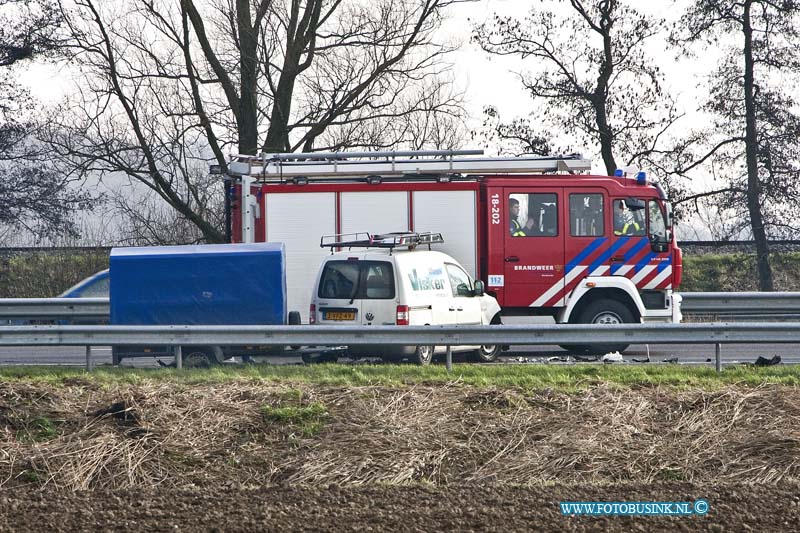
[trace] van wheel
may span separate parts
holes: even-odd
[[[185,347],[182,351],[183,355],[183,359],[182,364],[184,368],[209,368],[217,363],[216,359],[211,351],[206,349],[193,347]]]
[[[485,363],[490,363],[495,362],[501,350],[501,345],[482,345],[479,349],[472,352],[474,360],[478,362]]]
[[[300,312],[296,311],[290,311],[288,314],[288,325],[301,325],[301,317]],[[296,351],[301,349],[303,347],[299,345],[293,345],[289,348]]]
[[[480,348],[472,352],[473,360],[483,363],[490,363],[496,361],[497,358],[502,349],[502,345],[481,345]],[[499,316],[495,316],[489,325],[501,325],[501,320]]]
[[[430,345],[417,345],[413,355],[409,359],[414,363],[418,364],[422,366],[426,366],[430,364],[433,358],[434,352],[435,347]]]
[[[635,322],[634,315],[628,307],[622,303],[616,300],[606,299],[600,299],[589,304],[581,313],[577,322],[584,324],[592,324],[607,325],[633,323]],[[609,344],[605,345],[568,346],[570,348],[579,349],[584,353],[603,354],[616,351],[621,353],[628,348],[629,344]]]

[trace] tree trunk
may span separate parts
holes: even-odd
[[[617,168],[613,153],[614,136],[608,121],[607,106],[608,96],[608,86],[613,70],[613,42],[611,36],[613,22],[610,17],[610,11],[603,14],[601,26],[603,41],[603,60],[601,64],[597,85],[593,98],[600,142],[601,154],[608,175],[613,176]]]
[[[240,41],[240,60],[241,78],[239,124],[239,141],[238,145],[239,153],[255,155],[258,147],[257,102],[257,63],[258,29],[253,27],[251,17],[249,0],[237,0],[236,4],[238,33]]]
[[[756,113],[754,97],[754,71],[752,31],[750,12],[752,2],[748,0],[744,3],[743,24],[745,69],[744,67],[744,91],[746,123],[745,142],[747,178],[747,204],[751,220],[751,226],[756,247],[759,287],[760,291],[773,291],[773,281],[771,267],[769,261],[769,246],[766,235],[762,213],[761,198],[761,190],[758,173],[757,155],[758,149],[758,142],[756,130]]]
[[[601,149],[601,155],[608,175],[613,176],[617,166],[613,154],[613,136],[607,121],[604,102],[596,106],[597,120]]]
[[[290,151],[288,125],[291,113],[292,98],[294,91],[296,64],[293,64],[288,53],[277,88],[270,118],[270,123],[264,145],[264,151],[268,153],[278,153]]]

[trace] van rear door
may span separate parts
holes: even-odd
[[[393,324],[395,320],[395,301],[396,290],[393,263],[386,261],[362,260],[356,258],[326,261],[317,287],[318,315],[318,323],[331,324],[367,325],[374,324]]]
[[[360,300],[361,317],[359,322],[363,325],[394,325],[396,321],[396,295],[397,291],[393,264],[388,261],[370,261],[360,261],[360,288],[356,295]]]
[[[360,261],[356,260],[328,260],[323,267],[317,287],[317,322],[321,324],[339,324],[352,325],[359,324],[361,320],[360,300],[356,298],[360,277]]]

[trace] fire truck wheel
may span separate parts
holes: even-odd
[[[413,354],[409,358],[411,362],[424,366],[428,365],[432,362],[435,347],[430,345],[418,345]]]
[[[578,322],[585,324],[622,324],[635,322],[634,315],[627,306],[616,300],[606,299],[602,299],[590,303],[583,311],[580,315]],[[585,347],[584,352],[603,354],[616,351],[621,353],[630,345],[626,344],[610,344],[608,345],[589,345]]]

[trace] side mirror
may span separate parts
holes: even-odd
[[[652,251],[658,253],[663,253],[669,251],[669,241],[661,240],[658,235],[652,233],[650,237],[651,247]]]
[[[473,291],[475,296],[483,296],[485,293],[485,287],[483,282],[479,280],[476,280],[474,284],[474,291]]]
[[[643,199],[630,197],[625,200],[626,206],[631,210],[640,210],[645,208],[645,203]]]

